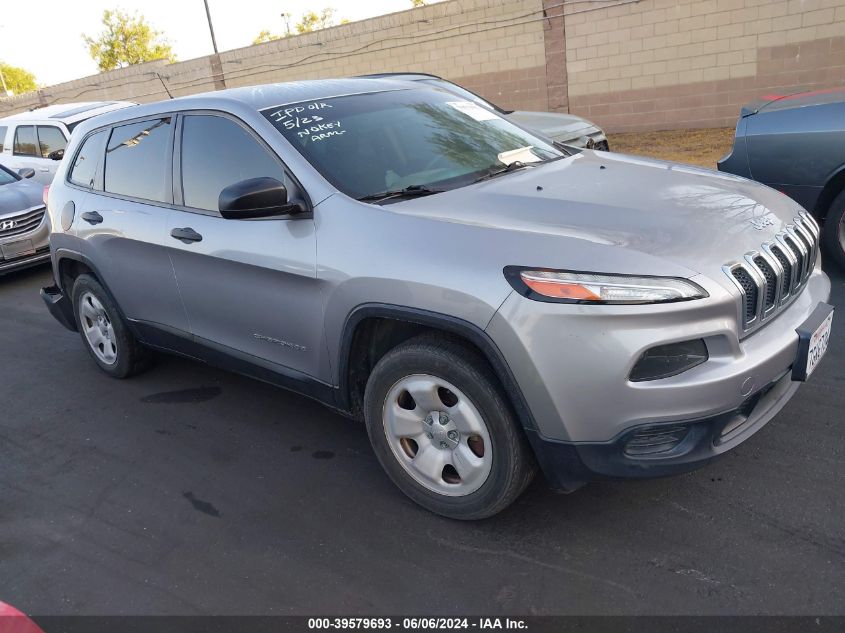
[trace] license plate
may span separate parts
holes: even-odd
[[[798,355],[793,366],[793,380],[806,381],[817,367],[827,350],[831,334],[834,308],[827,304],[819,304],[809,319],[796,330],[799,335]]]
[[[20,240],[18,241],[4,244],[0,247],[0,251],[5,259],[12,259],[36,253],[32,240]]]

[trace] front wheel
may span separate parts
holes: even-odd
[[[450,340],[426,335],[416,338],[393,349],[379,361],[369,377],[365,394],[365,418],[370,441],[381,464],[394,483],[410,498],[435,513],[455,519],[481,519],[497,513],[514,501],[530,482],[535,472],[533,458],[497,382],[483,359],[474,351]]]
[[[823,228],[823,239],[827,251],[840,267],[845,271],[845,190],[834,199],[829,209]]]

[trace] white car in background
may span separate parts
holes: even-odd
[[[590,121],[578,116],[566,113],[561,113],[505,110],[463,87],[435,75],[423,73],[377,73],[363,76],[369,78],[386,78],[409,81],[415,81],[437,86],[494,111],[498,114],[522,127],[537,131],[556,142],[574,147],[609,151],[609,146],[607,137],[601,128]]]
[[[97,115],[135,105],[132,101],[107,101],[57,104],[13,115],[0,119],[0,164],[15,172],[24,169],[32,169],[36,173],[32,180],[48,186],[52,181],[74,127],[83,121]]]

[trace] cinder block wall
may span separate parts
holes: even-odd
[[[51,103],[108,99],[124,99],[145,102],[167,99],[165,84],[174,97],[227,87],[316,78],[351,76],[376,72],[413,71],[433,73],[455,80],[509,108],[544,110],[548,107],[542,0],[451,0],[444,2],[248,47],[174,64],[158,61],[122,69],[46,88],[38,92],[0,101],[0,116]]]
[[[608,6],[606,2],[571,3],[566,5],[566,47],[570,111],[598,121],[611,130],[624,131],[726,126],[734,126],[741,105],[767,94],[845,86],[845,0],[641,0]]]
[[[436,74],[457,82],[509,109],[569,111],[591,118],[611,132],[734,125],[740,106],[763,95],[845,85],[845,0],[450,0],[440,3],[174,64],[156,61],[48,87],[36,93],[0,100],[0,116],[52,103],[116,99],[146,102],[223,88],[264,83],[393,71],[416,71]]]

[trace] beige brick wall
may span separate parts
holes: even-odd
[[[393,71],[422,71],[462,81],[506,107],[545,110],[548,105],[546,82],[540,79],[545,73],[544,27],[541,18],[543,0],[452,0],[428,6],[334,27],[311,33],[221,53],[218,66],[211,56],[172,64],[153,62],[49,87],[37,93],[0,101],[0,116],[50,103],[107,99],[125,99],[146,102],[167,98],[162,80],[175,97],[225,87]]]
[[[845,0],[450,0],[423,7],[175,64],[158,61],[88,77],[18,97],[0,100],[0,116],[50,103],[121,98],[143,102],[166,99],[165,84],[172,95],[179,96],[222,88],[273,82],[394,71],[428,72],[452,79],[506,107],[516,109],[569,111],[586,116],[612,131],[733,125],[741,104],[773,91],[792,91],[845,85]]]
[[[845,34],[845,0],[623,0],[611,6],[602,1],[572,3],[567,6],[566,29],[566,50],[570,106],[573,111],[592,117],[610,129],[624,130],[733,125],[740,104],[774,88],[788,91],[845,84],[845,56],[836,44]]]

